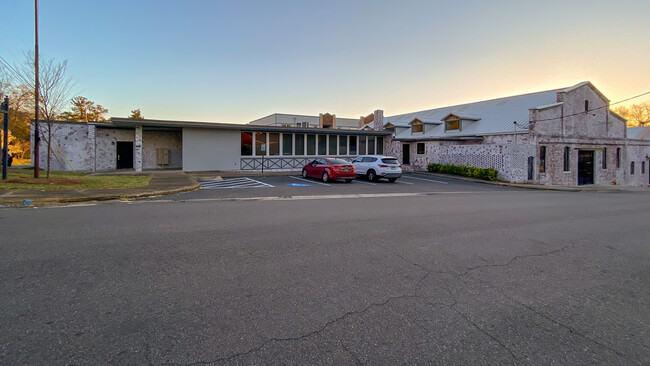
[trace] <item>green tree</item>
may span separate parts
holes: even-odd
[[[136,109],[131,111],[131,115],[127,118],[136,119],[144,119],[144,117],[141,112],[140,109]]]
[[[82,96],[77,96],[70,101],[71,109],[62,113],[61,118],[71,121],[86,122],[92,121],[101,122],[107,122],[105,115],[108,113],[108,110],[102,106],[93,102]]]

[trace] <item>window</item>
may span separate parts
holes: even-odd
[[[333,135],[330,135],[329,138],[329,155],[337,155],[337,146],[338,142],[337,141],[337,136]]]
[[[325,135],[318,135],[318,155],[327,155],[327,136]]]
[[[283,147],[283,155],[292,155],[293,153],[292,148],[293,150],[293,135],[291,134],[284,134],[282,135]]]
[[[256,132],[255,135],[255,155],[262,156],[262,155],[266,155],[266,133],[262,132]]]
[[[339,155],[347,155],[347,136],[339,136]]]
[[[244,156],[251,156],[252,154],[252,144],[253,136],[252,132],[241,132],[241,155]]]
[[[563,168],[565,172],[571,171],[570,170],[570,149],[569,147],[565,147],[564,150],[564,166]]]
[[[349,154],[352,155],[357,155],[357,136],[350,136],[349,139]]]
[[[587,100],[586,99],[584,103],[585,111],[586,112],[590,111],[589,110],[589,101]]]
[[[607,148],[603,148],[602,157],[602,169],[607,169]]]
[[[641,167],[641,174],[645,174],[645,161],[643,161]]]
[[[308,135],[307,136],[307,155],[316,155],[316,136],[312,134]]]
[[[359,136],[359,141],[358,152],[361,156],[362,155],[366,154],[366,136]]]
[[[454,119],[456,120],[449,120],[445,122],[445,131],[456,130],[460,130],[460,120],[458,119]]]
[[[544,173],[546,169],[546,146],[541,146],[540,149],[540,160],[539,171],[540,173]]]
[[[621,149],[619,148],[617,148],[616,153],[616,167],[617,169],[620,168],[621,162],[621,154],[620,156]]]
[[[635,174],[635,164],[636,163],[632,162],[630,164],[630,174],[633,175]]]
[[[368,154],[375,154],[375,137],[373,136],[369,136],[368,139]]]
[[[384,150],[383,147],[383,138],[382,136],[378,136],[376,139],[377,145],[377,149],[376,147],[377,153],[377,154],[382,155]]]
[[[269,155],[280,155],[280,143],[279,145],[280,139],[280,135],[277,133],[269,133]]]
[[[423,131],[423,126],[422,122],[414,122],[411,126],[412,133],[422,133]]]
[[[425,144],[423,143],[417,143],[417,154],[424,154],[425,152]]]
[[[296,134],[295,137],[295,155],[304,155],[304,147],[305,139],[304,134]]]

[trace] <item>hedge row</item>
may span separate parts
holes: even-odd
[[[428,164],[428,171],[433,172],[451,174],[464,176],[486,180],[492,181],[496,180],[497,174],[497,170],[490,168],[486,169],[468,166],[446,165],[431,163],[433,164]]]

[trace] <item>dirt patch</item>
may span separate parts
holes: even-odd
[[[45,185],[78,185],[82,183],[82,179],[60,178],[52,178],[48,179],[36,178],[16,178],[14,179],[10,179],[5,182],[10,183],[15,183]]]

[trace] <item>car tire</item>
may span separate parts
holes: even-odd
[[[347,183],[351,183],[352,181],[352,179],[346,179],[345,182]]]
[[[395,182],[397,178],[388,178],[388,180],[390,183],[394,183]]]
[[[374,170],[369,170],[367,173],[367,177],[368,181],[375,181],[376,179],[376,174]]]
[[[323,182],[327,183],[329,180],[329,175],[327,171],[325,171],[324,173],[323,171],[322,178],[321,176]]]
[[[303,169],[301,174],[303,178],[307,178],[308,176],[306,169]]]

